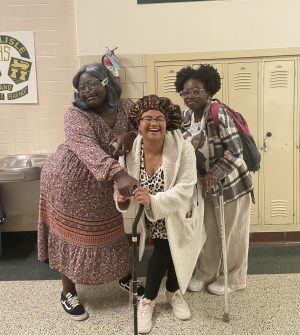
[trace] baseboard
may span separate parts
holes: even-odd
[[[249,240],[249,241],[251,245],[260,244],[295,244],[300,243],[300,231],[296,231],[292,232],[262,232],[250,233]],[[151,239],[147,237],[146,241],[146,245],[150,246],[153,244]],[[131,235],[127,235],[128,237],[129,242],[131,245]]]

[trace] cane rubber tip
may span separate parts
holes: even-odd
[[[229,323],[230,319],[229,317],[229,313],[224,313],[223,317],[223,321],[227,323]]]

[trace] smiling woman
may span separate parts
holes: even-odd
[[[181,122],[181,111],[179,106],[173,104],[168,98],[151,95],[139,99],[131,109],[129,116],[140,133],[135,140],[132,149],[126,156],[121,163],[127,167],[128,173],[139,180],[141,186],[134,190],[134,199],[117,194],[115,198],[120,211],[126,211],[130,206],[134,207],[143,204],[145,209],[145,216],[141,218],[140,258],[144,249],[145,233],[147,229],[153,241],[154,249],[148,265],[145,292],[138,308],[138,333],[148,333],[152,326],[152,318],[155,302],[163,277],[167,272],[166,293],[167,301],[171,306],[176,317],[183,320],[189,319],[191,315],[189,307],[183,296],[193,272],[193,268],[205,238],[205,232],[203,228],[203,200],[200,191],[196,187],[197,179],[194,150],[190,143],[185,141],[179,129]]]

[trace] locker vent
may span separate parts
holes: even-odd
[[[288,71],[286,70],[282,70],[282,69],[280,70],[275,70],[270,72],[270,88],[288,88],[289,76]]]
[[[164,93],[176,93],[176,91],[174,83],[176,79],[176,72],[174,72],[174,73],[166,75],[163,78],[163,85]]]
[[[288,202],[284,200],[274,200],[272,201],[271,202],[271,207],[270,209],[271,217],[287,217],[288,215]]]
[[[239,72],[234,74],[234,90],[252,89],[251,88],[252,75],[251,72]]]

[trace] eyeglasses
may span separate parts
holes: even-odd
[[[98,85],[99,87],[100,83],[103,87],[107,85],[108,81],[108,77],[107,77],[102,81],[98,79],[92,79],[86,83],[84,84],[79,85],[77,91],[80,94],[84,94],[84,93],[88,94],[93,92]]]
[[[166,121],[166,118],[163,116],[159,116],[155,118],[151,116],[145,116],[141,118],[140,119],[140,120],[148,124],[150,124],[154,121],[156,121],[158,123],[162,123]]]
[[[191,95],[193,97],[199,96],[200,95],[202,91],[206,91],[206,89],[202,88],[194,87],[196,88],[190,89],[185,89],[180,92],[179,93],[180,96],[184,98]]]

